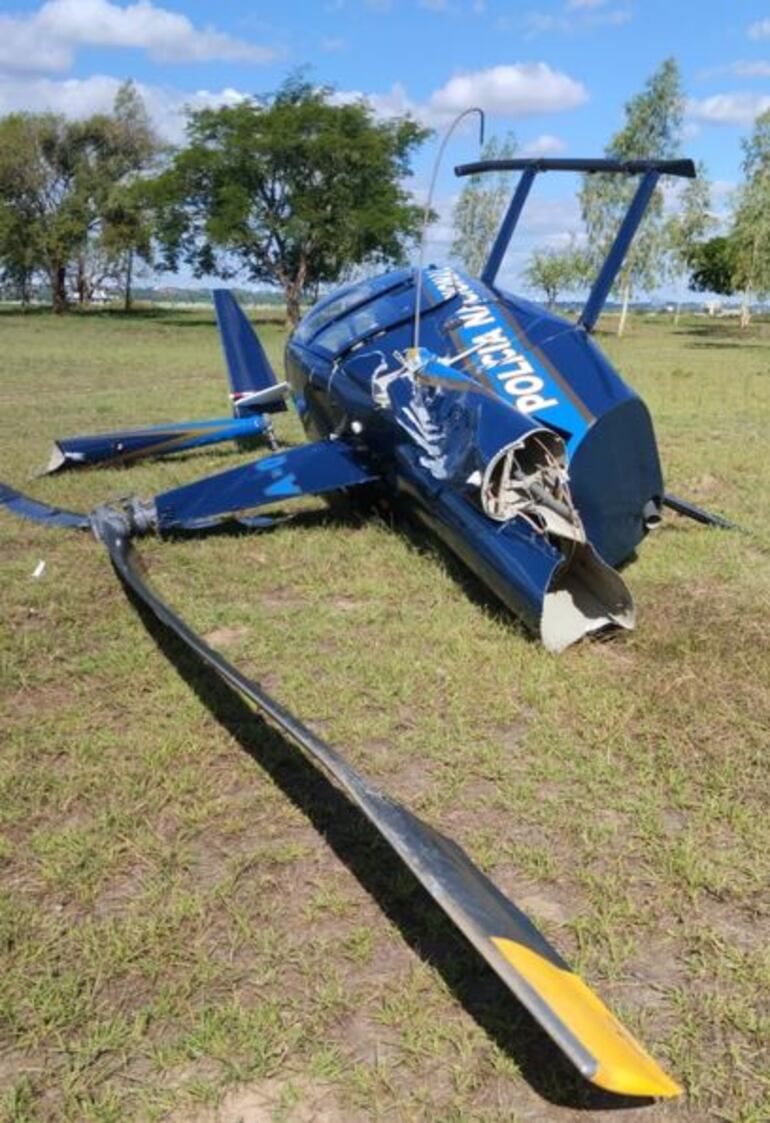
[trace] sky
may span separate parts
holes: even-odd
[[[208,0],[51,0],[0,4],[0,111],[53,109],[75,117],[110,108],[118,83],[131,76],[136,82],[160,134],[172,143],[184,140],[184,108],[220,104],[275,90],[290,72],[307,65],[310,80],[335,87],[338,97],[364,96],[381,116],[410,112],[438,132],[417,157],[410,186],[423,198],[440,134],[456,113],[474,104],[485,108],[488,135],[513,131],[523,153],[598,156],[623,120],[623,107],[668,54],[680,63],[687,100],[683,146],[685,154],[703,162],[714,187],[714,209],[724,214],[740,174],[741,144],[757,114],[770,107],[770,2],[710,0],[533,0],[532,4],[499,0],[231,0],[217,5]],[[501,279],[519,281],[521,267],[534,246],[562,246],[581,231],[573,179],[552,174],[539,178]],[[451,235],[451,209],[459,188],[452,165],[478,155],[474,130],[468,128],[453,138],[440,174],[434,207],[442,216],[430,234],[429,257],[446,256]]]

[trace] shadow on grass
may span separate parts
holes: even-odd
[[[149,305],[134,306],[129,310],[119,307],[87,307],[71,306],[65,313],[57,314],[48,305],[36,305],[23,309],[19,305],[0,304],[0,318],[26,320],[38,318],[61,322],[76,322],[80,319],[139,323],[143,322],[156,323],[175,328],[212,330],[216,328],[216,320],[213,303],[201,303],[186,308],[164,307]],[[257,329],[266,326],[286,330],[286,319],[282,310],[257,312],[247,306],[243,309],[248,318]]]
[[[210,712],[312,824],[400,932],[412,949],[439,973],[458,1002],[513,1061],[533,1088],[552,1103],[582,1110],[615,1110],[642,1106],[647,1101],[605,1093],[583,1080],[527,1011],[517,1001],[456,928],[359,809],[290,741],[275,730],[212,670],[206,667],[131,591],[126,593],[155,643]],[[310,517],[328,513],[307,512]]]
[[[673,329],[672,334],[676,337],[690,338],[693,349],[711,348],[716,349],[735,348],[737,342],[742,349],[767,349],[770,345],[770,335],[767,330],[768,326],[767,321],[756,321],[747,328],[741,328],[735,323],[701,323]]]

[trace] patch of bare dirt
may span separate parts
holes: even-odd
[[[216,648],[232,646],[236,642],[249,634],[250,628],[243,626],[238,626],[232,627],[222,626],[211,631],[203,637],[208,644]]]
[[[435,786],[436,782],[430,763],[426,759],[410,758],[398,768],[388,773],[388,793],[393,797],[401,800],[413,809],[418,808],[419,803],[427,797]],[[375,765],[379,768],[380,762],[385,763],[384,753],[377,753],[374,760]]]
[[[237,1087],[226,1094],[218,1107],[197,1110],[183,1109],[168,1116],[168,1123],[278,1123],[355,1123],[368,1117],[340,1104],[332,1088],[324,1083],[301,1075],[288,1079],[271,1078],[255,1084]]]
[[[15,720],[38,719],[42,713],[47,716],[70,707],[73,700],[72,689],[63,682],[52,682],[33,689],[27,688],[9,695],[5,701],[3,711]]]
[[[344,1052],[352,1062],[374,1066],[398,1061],[400,1050],[398,1042],[399,1034],[395,1029],[374,1022],[361,1010],[356,1010],[331,1030],[330,1037]]]
[[[346,596],[338,596],[331,599],[330,603],[333,608],[344,613],[357,611],[369,607],[369,602],[367,601]]]

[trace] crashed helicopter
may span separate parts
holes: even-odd
[[[593,329],[661,174],[690,177],[696,173],[690,160],[505,159],[459,166],[457,175],[518,170],[520,179],[479,279],[445,266],[396,271],[346,287],[322,300],[302,321],[286,345],[286,375],[309,442],[158,494],[150,500],[130,499],[96,508],[89,517],[49,506],[2,485],[0,502],[16,513],[51,525],[90,528],[106,547],[120,579],[206,664],[257,706],[347,793],[450,918],[587,1080],[608,1091],[637,1097],[674,1096],[681,1090],[627,1031],[519,909],[496,888],[459,847],[367,782],[345,759],[206,643],[155,594],[138,567],[132,540],[150,532],[166,537],[236,518],[256,527],[270,525],[272,517],[251,512],[301,496],[348,493],[410,513],[431,530],[552,650],[559,651],[589,633],[634,626],[634,603],[617,568],[660,520],[663,505],[712,525],[732,525],[666,493],[653,429],[646,406],[621,378],[591,338]],[[638,188],[576,323],[500,289],[496,276],[535,177],[551,170],[640,176]],[[219,324],[231,378],[259,406],[283,400],[283,391],[246,319],[222,315],[218,296]]]

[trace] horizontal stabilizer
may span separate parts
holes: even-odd
[[[217,288],[213,293],[216,316],[227,367],[231,391],[230,395],[236,417],[255,412],[281,412],[286,410],[285,393],[281,393],[274,397],[268,396],[260,400],[252,396],[276,386],[277,380],[264,350],[252,325],[238,304],[230,290]]]
[[[212,519],[226,519],[262,506],[308,495],[318,495],[371,482],[378,478],[354,449],[343,440],[325,440],[266,457],[157,495],[154,501],[158,529],[162,532],[172,530],[180,526],[209,525]]]
[[[48,465],[40,474],[50,474],[65,468],[88,466],[108,467],[128,464],[147,457],[161,457],[182,451],[194,449],[229,440],[243,440],[263,434],[269,429],[268,422],[258,415],[246,417],[182,422],[145,428],[63,438],[55,442]]]

